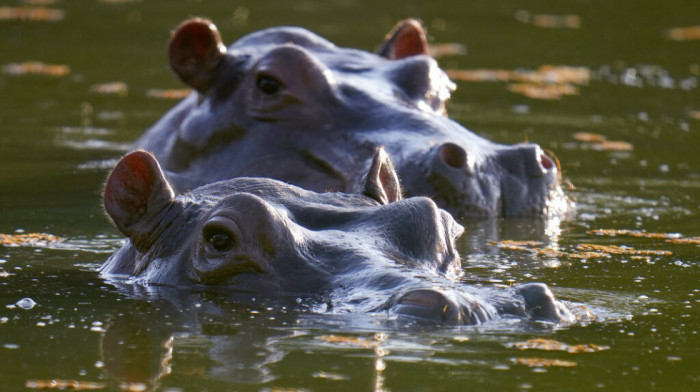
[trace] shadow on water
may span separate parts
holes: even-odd
[[[677,0],[660,5],[626,1],[503,2],[476,4],[433,2],[374,3],[359,0],[321,3],[148,1],[45,2],[19,1],[0,7],[0,68],[0,233],[50,233],[65,239],[45,246],[0,247],[0,380],[4,390],[60,389],[197,391],[202,390],[464,390],[561,390],[698,390],[700,263],[698,252],[700,190],[698,62],[698,6]],[[579,210],[574,219],[469,220],[459,246],[464,268],[464,284],[502,286],[538,281],[551,285],[558,297],[592,308],[600,320],[567,326],[525,325],[505,321],[473,327],[445,327],[389,318],[385,315],[333,314],[294,298],[271,299],[108,284],[94,271],[123,241],[106,221],[99,205],[105,173],[131,142],[173,105],[181,87],[166,67],[164,51],[169,29],[191,14],[214,17],[224,36],[237,37],[265,26],[289,24],[305,26],[341,45],[372,49],[397,19],[419,16],[426,23],[440,63],[459,85],[447,110],[453,118],[476,132],[499,142],[535,141],[556,154]],[[539,338],[606,349],[578,352],[537,348],[518,350],[513,344]]]

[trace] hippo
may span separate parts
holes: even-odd
[[[136,140],[134,148],[151,151],[158,159],[172,185],[181,192],[221,180],[239,177],[260,177],[273,178],[313,191],[357,192],[377,148],[383,146],[393,161],[407,196],[427,196],[459,219],[466,217],[563,216],[574,206],[561,190],[558,163],[534,143],[503,145],[492,142],[471,132],[446,116],[445,105],[455,85],[430,55],[425,32],[418,21],[408,19],[398,24],[375,53],[340,47],[309,31],[298,27],[278,27],[265,29],[245,36],[226,48],[215,25],[209,20],[199,18],[185,21],[172,34],[168,51],[170,66],[184,83],[195,90]]]
[[[565,304],[556,299],[548,287],[540,283],[530,283],[505,289],[471,286],[458,282],[463,269],[454,243],[464,228],[429,198],[418,196],[404,199],[396,172],[385,150],[379,148],[375,153],[359,193],[315,192],[269,178],[238,177],[205,185],[177,196],[153,154],[139,150],[130,153],[119,161],[107,179],[104,191],[104,208],[111,221],[129,240],[101,266],[100,274],[110,279],[120,279],[130,284],[163,286],[194,290],[211,290],[310,298],[334,312],[380,312],[456,325],[481,323],[502,316],[559,323],[574,321],[573,314]]]

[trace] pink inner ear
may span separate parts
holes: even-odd
[[[394,44],[394,58],[399,59],[422,54],[428,54],[428,47],[424,32],[418,23],[418,22],[411,21],[402,26],[395,39]]]
[[[177,29],[171,39],[168,52],[171,67],[176,72],[183,82],[201,92],[206,91],[212,81],[212,71],[223,58],[226,51],[225,47],[222,43],[220,35],[215,25],[207,20],[198,18],[183,22]]]
[[[114,170],[112,175],[116,175],[121,186],[132,195],[138,195],[145,204],[153,190],[153,186],[157,178],[154,172],[152,163],[149,161],[151,157],[145,153],[138,151],[124,157],[118,166]]]
[[[199,61],[206,60],[211,50],[217,50],[221,41],[218,32],[212,23],[204,20],[198,19],[186,22],[178,28],[170,44],[170,53],[172,58],[181,59],[192,57]]]
[[[105,209],[121,231],[128,230],[130,226],[138,221],[146,212],[149,199],[158,180],[157,163],[151,155],[143,151],[137,151],[127,155],[119,162],[110,175],[105,186],[104,200]]]

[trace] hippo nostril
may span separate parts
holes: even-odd
[[[445,143],[438,149],[438,154],[442,161],[449,166],[455,168],[461,168],[465,166],[467,162],[467,156],[465,150],[459,146],[455,144],[451,143]]]
[[[543,168],[548,171],[554,168],[554,163],[551,158],[549,158],[546,154],[542,153],[540,153],[540,161]]]

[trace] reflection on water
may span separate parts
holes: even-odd
[[[658,6],[625,0],[526,5],[505,3],[405,2],[388,6],[360,0],[312,4],[305,2],[174,2],[109,0],[90,2],[23,1],[0,8],[0,68],[0,234],[45,233],[65,239],[40,246],[0,246],[0,381],[6,391],[50,389],[117,390],[465,390],[562,390],[698,390],[700,275],[698,216],[700,195],[698,59],[697,5],[673,0]],[[570,219],[469,220],[459,246],[464,262],[464,283],[485,286],[507,286],[536,281],[548,282],[559,297],[590,308],[598,319],[567,326],[524,326],[507,320],[474,327],[443,327],[392,320],[384,315],[341,314],[296,303],[296,299],[232,298],[220,294],[110,285],[97,278],[95,270],[123,241],[102,216],[99,195],[106,172],[129,144],[179,99],[189,94],[168,71],[164,51],[170,29],[191,14],[214,17],[224,36],[235,37],[270,25],[303,25],[343,45],[372,49],[377,38],[403,17],[423,18],[433,39],[432,52],[459,86],[447,111],[468,128],[505,144],[529,139],[556,152],[578,214]],[[538,338],[576,345],[609,346],[609,350],[578,354],[561,351],[518,350],[512,345]],[[588,252],[608,253],[579,258],[573,255]]]
[[[689,75],[673,78],[669,71],[658,65],[641,65],[633,67],[603,65],[594,70],[581,66],[576,67],[568,66],[543,65],[535,70],[476,69],[472,70],[462,69],[447,69],[447,74],[454,80],[469,82],[506,82],[508,91],[524,95],[529,98],[548,100],[561,99],[566,96],[580,95],[580,86],[587,86],[591,83],[602,82],[629,87],[658,87],[666,89],[678,89],[686,91],[692,91],[698,89],[697,63],[689,69],[695,75]]]

